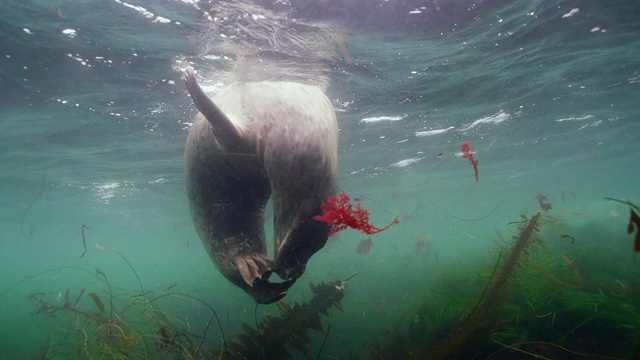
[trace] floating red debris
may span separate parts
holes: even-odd
[[[473,156],[474,148],[470,148],[469,142],[465,141],[461,146],[462,157],[469,160],[473,166],[475,174],[476,181],[479,182],[478,171],[478,161],[473,158]]]
[[[321,206],[324,214],[313,217],[315,220],[324,222],[331,226],[329,237],[337,232],[345,229],[349,227],[356,229],[366,234],[375,234],[385,230],[392,225],[399,223],[398,216],[388,225],[382,228],[378,228],[372,225],[369,221],[369,212],[361,207],[360,203],[357,203],[355,208],[350,202],[350,197],[343,191],[336,196],[329,196],[327,202],[323,202]]]

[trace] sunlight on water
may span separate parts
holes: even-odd
[[[2,108],[0,126],[1,206],[0,359],[142,358],[510,359],[523,357],[634,359],[640,357],[640,282],[635,255],[640,250],[637,145],[640,134],[640,40],[639,5],[632,1],[373,1],[120,1],[5,1],[0,5]],[[192,67],[206,94],[218,94],[234,82],[287,81],[309,84],[325,91],[338,117],[338,187],[367,213],[367,224],[386,225],[396,219],[399,223],[370,236],[350,229],[337,232],[309,261],[303,275],[277,304],[257,306],[245,292],[225,279],[209,258],[192,222],[185,184],[185,142],[197,111],[181,76]],[[273,256],[274,221],[279,218],[269,201],[265,214],[268,251]],[[221,151],[226,156],[248,155],[244,152]]]

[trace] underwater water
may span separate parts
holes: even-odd
[[[28,0],[0,2],[0,305],[0,358],[194,358],[453,359],[578,358],[632,359],[640,357],[640,263],[633,250],[639,223],[630,223],[629,214],[640,201],[637,166],[640,125],[640,5],[634,1],[559,0],[549,1],[328,1]],[[270,78],[309,82],[322,87],[336,108],[339,130],[339,186],[371,212],[371,221],[382,228],[399,215],[399,223],[371,237],[350,229],[337,233],[309,262],[306,271],[280,303],[260,306],[216,271],[191,223],[183,173],[185,141],[196,110],[180,78],[187,65],[196,68],[206,91],[216,92],[231,81]],[[460,154],[463,142],[469,141],[478,169],[478,182],[471,162]]]

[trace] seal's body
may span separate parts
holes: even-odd
[[[310,257],[326,244],[329,229],[326,224],[312,219],[321,213],[321,202],[337,192],[337,126],[334,110],[326,96],[317,88],[297,83],[281,82],[235,83],[218,93],[214,102],[202,91],[192,71],[188,70],[184,76],[187,88],[199,112],[188,135],[185,155],[187,188],[194,224],[204,245],[220,272],[233,283],[242,288],[259,303],[271,303],[283,297],[288,289],[303,272]],[[268,259],[264,228],[264,208],[270,196],[273,196],[274,228],[274,260]],[[267,280],[273,271],[285,280],[281,283],[272,283]]]

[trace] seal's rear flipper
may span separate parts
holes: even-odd
[[[187,89],[193,101],[197,108],[210,124],[212,128],[217,140],[226,145],[230,145],[235,144],[240,141],[238,131],[230,119],[224,113],[204,92],[197,81],[193,69],[188,68],[183,75],[183,79]]]

